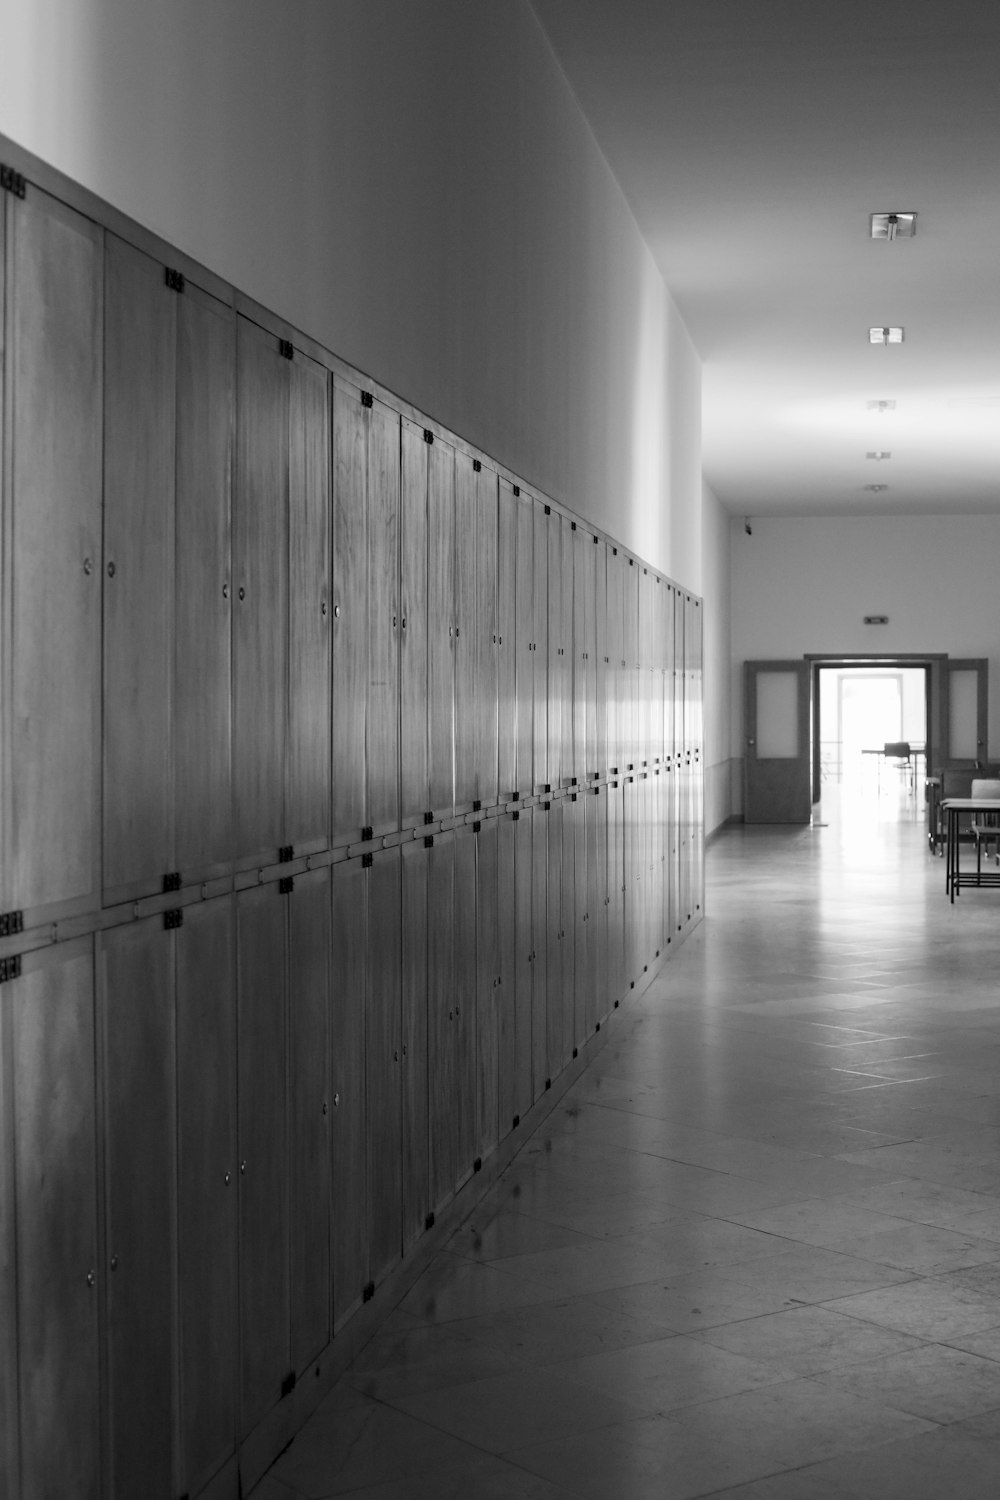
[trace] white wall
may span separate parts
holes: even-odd
[[[708,835],[730,815],[731,753],[731,707],[730,662],[731,640],[730,579],[730,519],[711,489],[704,485],[702,508],[702,586],[705,603],[704,653],[704,754],[705,776],[705,830]]]
[[[3,0],[3,44],[19,64],[7,70],[0,102],[0,132],[79,181],[634,550],[687,587],[700,591],[700,369],[690,339],[526,0],[281,0],[164,0]]]

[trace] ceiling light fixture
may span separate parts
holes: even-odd
[[[887,460],[891,458],[891,451],[881,450],[866,451],[866,459],[878,461]]]
[[[872,240],[893,241],[898,238],[906,238],[915,236],[915,222],[917,216],[915,212],[895,212],[876,212],[870,215],[870,236]]]
[[[904,328],[897,326],[869,327],[869,340],[871,345],[886,345],[901,344],[904,340]]]
[[[886,484],[874,483],[863,486],[864,491],[877,494],[885,491],[890,487]]]
[[[867,409],[881,414],[895,410],[897,402],[893,399],[880,399],[878,400],[867,400],[866,405]]]

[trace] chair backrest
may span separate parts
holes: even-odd
[[[906,760],[910,759],[911,749],[909,742],[885,742],[883,753],[885,757]]]
[[[941,782],[941,798],[945,799],[971,796],[971,784],[973,777],[973,772],[969,769],[945,768],[940,772]]]
[[[975,799],[983,798],[994,799],[1000,799],[1000,780],[975,778],[971,782],[970,796]]]

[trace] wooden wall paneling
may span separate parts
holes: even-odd
[[[654,599],[655,577],[644,566],[638,574],[639,594],[639,626],[638,635],[640,676],[639,707],[640,716],[639,735],[639,765],[651,765],[654,757],[652,726],[652,682],[653,654],[655,643]]]
[[[101,1477],[97,1185],[93,939],[87,938],[55,945],[24,956],[22,975],[0,991],[12,1054],[17,1295],[17,1337],[20,1378],[20,1491],[23,1500],[54,1496],[71,1500],[97,1500],[106,1493]]]
[[[234,977],[234,901],[226,896],[185,908],[184,925],[174,934],[176,961],[177,1150],[178,1166],[178,1306],[181,1466],[177,1492],[195,1495],[235,1449],[237,1433],[238,1371],[238,1208],[236,999]]]
[[[210,878],[227,870],[233,857],[231,750],[232,559],[231,522],[235,380],[235,317],[232,311],[188,282],[183,296],[176,298],[177,334],[176,451],[173,693],[174,866],[185,881]]]
[[[479,500],[478,473],[474,470],[472,456],[458,451],[455,455],[455,534],[454,617],[455,621],[454,736],[455,772],[454,806],[457,812],[468,812],[479,797],[479,749],[480,683],[477,675],[480,629],[478,596]]]
[[[104,1171],[108,1452],[107,1494],[129,1500],[137,1494],[170,1500],[179,1492],[174,1471],[176,1420],[175,1258],[177,1173],[174,942],[159,916],[110,930],[99,938],[100,1046],[103,1067]]]
[[[173,869],[171,726],[177,294],[166,288],[162,266],[110,235],[106,251],[105,315],[104,578],[103,742],[104,750],[103,821],[103,884],[106,903],[163,889],[163,875]]]
[[[288,1090],[289,1278],[291,1368],[300,1376],[331,1336],[330,1215],[330,1001],[331,879],[329,869],[319,869],[295,877],[294,891],[287,899],[288,925],[288,1032],[289,1086]]]
[[[0,705],[2,783],[0,869],[2,910],[23,909],[26,924],[97,905],[100,885],[100,716],[102,540],[103,231],[33,187],[24,200],[6,195],[5,358],[2,565],[3,678]]]
[[[361,391],[339,378],[333,380],[333,613],[332,638],[332,846],[337,847],[359,841],[367,820],[366,785],[366,709],[369,678],[368,649],[370,626],[368,568],[369,448],[372,424],[371,411],[362,404]]]
[[[537,1101],[545,1090],[546,1081],[550,1076],[548,1069],[548,1015],[547,938],[549,926],[548,857],[548,837],[550,816],[542,803],[531,812],[532,839],[531,917],[532,935],[531,1066],[531,1101]]]
[[[513,1117],[518,1111],[516,1081],[517,1077],[516,992],[517,962],[516,931],[517,922],[515,868],[517,823],[510,817],[501,817],[497,822],[498,1049],[498,1088],[499,1138],[504,1139],[511,1129]]]
[[[449,1200],[453,1189],[457,1167],[457,1118],[454,1008],[456,1003],[455,972],[455,834],[451,832],[437,836],[428,852],[428,1005],[427,1012],[428,1044],[429,1210],[436,1213]]]
[[[328,848],[331,817],[331,464],[329,376],[326,370],[297,351],[289,365],[288,502],[288,685],[284,830],[283,843],[292,845],[297,855]]]
[[[402,1059],[402,1243],[406,1254],[424,1231],[429,1202],[428,1152],[429,1148],[428,1091],[428,977],[427,968],[428,946],[428,852],[420,840],[402,845]]]
[[[569,621],[570,631],[567,640],[564,606],[565,581],[563,562],[563,519],[558,513],[549,515],[545,538],[548,554],[546,587],[548,654],[547,666],[548,692],[546,709],[547,731],[546,782],[551,787],[562,787],[564,774],[569,779],[571,762],[572,722],[565,722],[570,711],[565,679],[567,665],[571,669],[572,617]],[[569,609],[572,610],[572,582],[570,578]]]
[[[595,760],[593,768],[600,778],[606,776],[609,764],[609,710],[608,697],[610,680],[608,602],[608,581],[607,544],[599,537],[594,551],[595,589],[594,593],[595,707]]]
[[[286,1011],[285,930],[287,900],[275,882],[245,890],[237,896],[238,1107],[240,1239],[241,1394],[241,1431],[245,1436],[280,1398],[282,1382],[290,1370],[290,1319],[288,1237],[287,1028]]]
[[[368,988],[366,1008],[366,1109],[368,1236],[368,1281],[378,1284],[400,1259],[402,1252],[402,937],[401,857],[398,848],[376,852],[368,873]]]
[[[428,456],[428,507],[427,592],[428,668],[427,680],[428,808],[438,819],[452,815],[454,803],[455,749],[455,656],[456,602],[455,579],[455,450],[436,437]]]
[[[572,939],[572,891],[566,891],[564,901],[564,842],[571,848],[571,830],[566,831],[565,802],[561,800],[552,803],[544,803],[535,809],[536,839],[540,844],[544,839],[545,859],[544,876],[545,906],[536,906],[537,931],[534,946],[540,956],[536,962],[536,970],[540,976],[544,964],[545,1026],[544,1050],[535,1053],[535,1075],[541,1074],[542,1084],[558,1075],[565,1063],[572,1029],[572,1011],[567,1029],[564,977],[567,966],[571,968],[567,955]],[[540,1092],[536,1080],[535,1098]]]
[[[503,994],[501,983],[501,929],[503,920],[500,908],[501,891],[499,866],[500,820],[490,819],[482,822],[477,838],[476,902],[477,920],[476,943],[477,965],[476,992],[476,1128],[474,1158],[485,1158],[497,1145],[500,1128],[499,1106],[501,1009]]]
[[[548,648],[549,623],[548,618],[548,534],[557,517],[546,515],[546,507],[537,499],[532,503],[534,536],[533,559],[534,580],[532,593],[534,642],[533,661],[533,768],[534,790],[539,792],[552,783],[548,762],[548,717],[549,695]]]
[[[473,670],[478,687],[476,715],[476,772],[475,797],[485,809],[497,802],[500,786],[498,779],[499,686],[498,535],[498,505],[497,474],[484,467],[478,474],[477,499],[476,588],[475,648]]]
[[[332,1198],[331,1220],[334,1328],[340,1327],[360,1301],[367,1278],[367,1178],[365,1148],[366,1106],[365,1098],[366,1062],[365,1006],[367,995],[367,876],[360,857],[333,865],[333,904],[331,976],[331,1021],[330,1025],[332,1112],[331,1138]]]
[[[428,595],[428,529],[427,498],[429,446],[425,443],[422,430],[404,417],[401,428],[401,643],[400,666],[401,726],[401,820],[403,829],[422,825],[425,813],[431,809],[428,764],[428,646],[427,623]]]
[[[516,631],[517,581],[516,558],[518,503],[507,480],[499,479],[498,485],[497,566],[497,662],[498,740],[497,764],[498,798],[505,799],[518,788],[517,769],[519,736],[518,725],[518,698],[516,684]]]
[[[380,402],[373,402],[370,417],[368,544],[369,604],[369,644],[366,758],[368,821],[376,838],[399,828],[399,568],[400,416]]]
[[[534,977],[537,966],[534,949],[534,854],[533,814],[529,811],[514,815],[515,871],[515,961],[513,1005],[514,1011],[514,1065],[512,1083],[514,1106],[512,1119],[524,1116],[532,1102],[532,1028]]]
[[[478,1117],[477,1095],[479,1038],[478,1031],[478,959],[477,860],[478,838],[472,825],[466,824],[455,829],[454,930],[454,994],[453,1047],[455,1088],[452,1103],[452,1112],[455,1134],[453,1188],[457,1190],[472,1174],[474,1161],[477,1157]]]
[[[240,316],[237,320],[237,365],[236,480],[233,511],[234,539],[233,758],[237,866],[241,868],[275,860],[284,841],[284,814],[288,633],[288,461],[290,361],[282,357],[277,340]]]
[[[531,499],[522,496],[514,499],[515,517],[516,580],[515,585],[515,681],[517,737],[516,748],[516,776],[515,789],[523,796],[531,793],[534,784],[533,757],[535,740],[534,719],[535,702],[534,697],[535,614],[534,601],[535,576],[534,563],[534,517]]]

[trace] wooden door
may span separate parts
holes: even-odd
[[[455,834],[447,833],[435,838],[428,852],[428,965],[428,1031],[429,1207],[436,1213],[452,1194],[457,1166],[458,1117],[457,1110],[454,1034],[455,984],[455,893],[454,888]]]
[[[516,652],[517,567],[517,502],[508,481],[501,479],[498,484],[497,569],[497,643],[498,745],[497,763],[498,797],[505,799],[518,788],[517,765],[519,739]]]
[[[290,1371],[288,1229],[287,1046],[285,990],[285,924],[287,897],[280,895],[277,882],[243,891],[237,897],[238,1103],[240,1236],[241,1430],[246,1436],[280,1397],[282,1382]]]
[[[402,845],[402,986],[401,995],[402,1065],[402,1241],[404,1253],[410,1250],[424,1231],[429,1202],[428,1155],[429,1143],[427,1056],[427,997],[428,993],[427,944],[428,853],[421,840]]]
[[[548,659],[547,664],[548,693],[546,707],[547,731],[546,784],[560,788],[571,770],[572,725],[568,700],[567,683],[572,667],[569,649],[572,639],[572,578],[564,578],[563,557],[564,546],[563,527],[568,531],[568,525],[559,514],[551,514],[542,540],[548,551],[546,586]],[[564,610],[564,593],[568,587],[569,597]]]
[[[481,823],[478,834],[476,896],[477,921],[476,940],[477,966],[476,989],[476,1133],[474,1155],[481,1160],[496,1147],[499,1136],[499,1103],[501,987],[500,936],[501,924],[498,852],[500,840],[498,819],[489,819]]]
[[[288,502],[288,692],[285,801],[283,844],[291,844],[297,855],[327,848],[331,816],[331,621],[330,617],[331,513],[330,433],[328,373],[297,351],[289,367]]]
[[[594,959],[594,1024],[602,1023],[611,1007],[610,928],[609,924],[610,896],[608,877],[608,797],[606,787],[594,787],[593,809],[588,809],[588,847],[593,849],[593,863],[591,869],[591,892],[590,920]],[[591,816],[594,824],[593,840],[591,843],[590,824]]]
[[[573,584],[572,649],[573,772],[578,784],[583,785],[591,768],[587,740],[588,696],[588,626],[592,610],[592,600],[588,601],[588,591],[592,593],[592,545],[590,535],[578,527],[572,533],[571,563]]]
[[[0,764],[2,843],[0,863],[0,908],[24,911],[24,926],[98,904],[100,875],[103,296],[102,231],[33,187],[25,200],[6,195],[6,397],[3,462],[3,558],[0,579],[4,613]]]
[[[177,1176],[174,940],[159,916],[111,930],[99,939],[100,1039],[103,1078],[108,1456],[108,1495],[128,1500],[139,1494],[171,1500],[179,1492],[174,1473],[176,1350],[174,1310]]]
[[[945,761],[976,765],[989,761],[988,736],[989,713],[988,700],[988,659],[945,658],[943,664],[943,689],[941,693],[942,722],[939,731],[939,739]]]
[[[546,1035],[544,1056],[536,1058],[536,1066],[543,1068],[543,1083],[547,1083],[560,1072],[567,1054],[566,1016],[564,1003],[565,931],[563,899],[564,802],[542,803],[533,815],[539,827],[536,837],[541,839],[543,827],[547,853],[545,875],[546,895],[544,913],[535,945],[543,954],[546,1005],[545,1018]],[[536,922],[542,917],[541,908],[536,906]]]
[[[403,418],[401,432],[400,607],[401,611],[400,689],[401,740],[400,744],[401,820],[404,829],[421,825],[429,807],[427,724],[428,720],[427,555],[427,446],[421,430]]]
[[[532,1102],[532,1027],[534,976],[536,967],[534,947],[533,898],[534,869],[532,812],[513,813],[515,854],[514,875],[514,942],[513,1007],[514,1061],[512,1078],[513,1120],[517,1121],[526,1113]]]
[[[455,1088],[452,1103],[454,1130],[454,1159],[451,1187],[456,1191],[472,1174],[474,1161],[477,1156],[477,1056],[479,1041],[477,1026],[478,947],[477,878],[477,836],[471,824],[465,824],[455,829],[454,919],[454,1006],[452,1028],[452,1043]]]
[[[173,712],[174,865],[184,881],[210,878],[227,870],[233,857],[231,750],[232,559],[231,554],[232,461],[235,388],[235,318],[232,311],[187,282],[184,295],[177,299],[176,486],[175,490]]]
[[[333,1311],[335,1332],[360,1301],[367,1278],[367,1175],[365,1149],[365,1080],[366,1076],[365,1021],[367,950],[367,878],[360,857],[333,865],[333,906],[331,984],[331,1063],[332,1113],[331,1142],[332,1181]]]
[[[469,455],[458,451],[455,456],[455,652],[454,708],[455,770],[455,812],[469,812],[479,797],[480,684],[476,673],[480,655],[480,621],[478,599],[479,571],[479,470]]]
[[[178,1228],[178,1310],[181,1465],[178,1492],[197,1494],[235,1448],[237,1434],[238,1316],[237,1226],[238,1170],[236,1131],[236,1009],[234,975],[234,903],[229,895],[185,908],[184,925],[175,933],[176,957]]]
[[[332,459],[333,467],[333,612],[332,641],[332,845],[336,847],[359,841],[367,821],[366,790],[366,708],[369,674],[367,653],[370,625],[368,575],[368,510],[370,409],[363,404],[361,391],[338,378],[334,379]]]
[[[745,731],[744,818],[747,823],[809,823],[811,812],[809,737],[810,685],[808,663],[801,661],[749,661],[744,664],[744,715]],[[688,722],[686,717],[684,733],[685,784],[688,776],[689,757]],[[686,793],[682,793],[680,817],[686,834],[689,811]]]
[[[611,780],[607,790],[607,844],[609,995],[611,1004],[620,999],[628,987],[625,972],[624,927],[624,878],[623,803],[623,793],[620,780]]]
[[[368,563],[369,593],[369,622],[366,762],[368,822],[377,838],[399,828],[399,532],[400,442],[399,415],[375,400],[369,413]]]
[[[291,1368],[300,1376],[331,1337],[330,1216],[330,1128],[329,1047],[331,904],[331,882],[328,868],[296,876],[293,893],[288,897],[288,1142]]]
[[[234,543],[233,758],[237,864],[241,868],[276,860],[283,837],[287,682],[288,600],[288,501],[289,361],[281,356],[277,339],[239,317],[236,442],[237,460],[234,505]]]
[[[607,720],[609,774],[616,775],[624,768],[623,740],[625,729],[624,684],[624,644],[623,631],[624,609],[623,560],[617,549],[609,545],[606,551],[607,583]]]
[[[402,1249],[402,912],[400,853],[397,848],[376,853],[368,873],[368,989],[366,1009],[367,1185],[369,1258],[367,1279],[377,1285],[400,1260]]]
[[[594,625],[595,672],[594,677],[595,703],[595,754],[594,769],[600,778],[606,776],[609,763],[609,705],[608,698],[611,680],[609,654],[607,545],[599,538],[595,538],[594,566],[595,570]]]
[[[534,518],[530,499],[515,497],[515,618],[516,788],[522,796],[529,795],[533,790],[534,708],[534,655],[535,651],[534,568]]]
[[[639,749],[639,663],[638,631],[639,583],[640,571],[633,558],[627,558],[623,573],[623,658],[625,662],[623,686],[624,696],[623,750],[625,763],[622,770],[632,770],[640,760]]]
[[[12,1090],[17,1281],[17,1344],[20,1379],[20,1494],[24,1500],[96,1500],[107,1493],[101,1477],[98,1333],[98,1257],[93,938],[83,938],[24,955],[21,976],[0,990],[5,1052],[9,1052]]]
[[[548,864],[548,814],[539,805],[531,813],[532,836],[531,919],[532,984],[531,1005],[531,1080],[532,1102],[536,1101],[545,1090],[547,1080],[550,1076],[547,1065],[549,994],[547,984]]]
[[[497,819],[497,847],[498,1041],[498,1085],[499,1139],[504,1139],[510,1130],[517,1107],[516,912],[515,859],[517,825],[509,816]]]
[[[548,535],[550,519],[543,504],[537,500],[532,502],[534,515],[533,580],[533,761],[534,790],[541,792],[551,781],[548,765],[548,713],[549,691],[548,664]]]
[[[451,815],[454,803],[455,738],[454,704],[456,604],[455,593],[455,455],[453,447],[437,438],[429,445],[427,499],[427,690],[428,808],[437,820]]]
[[[474,624],[475,644],[472,669],[476,686],[476,774],[474,797],[485,809],[496,803],[498,796],[499,672],[498,621],[498,520],[497,475],[484,467],[478,474],[476,505],[477,532],[475,566],[476,570],[476,614]]]

